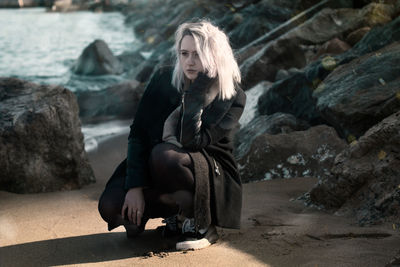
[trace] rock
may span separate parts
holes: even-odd
[[[400,266],[400,251],[393,257],[393,259],[389,260],[391,261],[384,266],[386,267],[396,267]]]
[[[307,130],[310,126],[306,122],[296,119],[293,115],[289,114],[280,113],[276,113],[269,116],[265,115],[257,117],[250,122],[244,127],[239,130],[236,135],[235,142],[235,157],[240,159],[242,157],[247,153],[256,137],[263,134],[269,134],[274,135],[282,133],[289,133],[294,131]]]
[[[51,7],[48,11],[55,12],[74,12],[79,11],[88,10],[89,6],[89,2],[87,1],[66,0],[65,0],[58,0],[54,1]]]
[[[0,8],[13,8],[32,7],[48,7],[52,5],[52,1],[50,0],[26,0],[22,1],[14,0],[0,0]]]
[[[250,151],[238,161],[242,181],[247,182],[256,180],[269,179],[299,177],[309,177],[307,176],[320,177],[326,175],[332,167],[335,156],[346,147],[345,142],[339,138],[337,134],[333,128],[327,126],[321,125],[309,129],[305,131],[297,131],[289,133],[275,135],[265,134],[259,136],[253,141]]]
[[[325,57],[309,64],[301,71],[284,80],[274,83],[268,91],[264,95],[260,96],[258,107],[260,115],[269,115],[278,112],[288,113],[292,114],[296,117],[307,121],[312,125],[316,125],[324,123],[328,124],[325,118],[322,117],[315,105],[315,98],[312,97],[312,93],[325,78],[337,67],[348,63],[366,54],[380,49],[393,42],[400,40],[400,17],[382,27],[377,27],[373,29],[359,42],[351,49],[341,55]]]
[[[97,75],[116,74],[120,74],[124,71],[123,66],[118,59],[114,56],[109,48],[106,43],[102,40],[96,40],[86,47],[80,56],[76,64],[73,68],[73,72],[77,74],[88,75]]]
[[[275,81],[283,80],[287,78],[296,73],[300,72],[300,70],[296,68],[291,68],[287,70],[283,69],[278,70],[277,75],[276,73]]]
[[[325,43],[320,47],[318,51],[314,57],[314,60],[318,59],[320,56],[325,55],[336,55],[341,54],[350,49],[351,47],[350,45],[345,42],[344,42],[337,38],[335,38]]]
[[[115,85],[99,91],[81,91],[75,92],[78,102],[80,111],[79,116],[84,123],[97,123],[97,122],[115,119],[132,119],[136,112],[139,102],[144,91],[144,85],[136,81],[130,81]]]
[[[94,175],[85,152],[76,99],[72,92],[60,86],[51,86],[39,85],[12,78],[0,78],[0,145],[0,190],[4,190],[17,193],[33,193],[75,189],[95,181]]]
[[[245,50],[240,52],[240,57],[247,56],[247,57],[240,66],[242,74],[242,84],[245,89],[250,88],[262,80],[274,81],[276,74],[279,69],[287,69],[292,67],[303,68],[307,62],[305,52],[300,49],[300,45],[320,44],[339,36],[353,31],[363,26],[374,26],[389,22],[393,13],[393,7],[389,5],[373,3],[360,10],[345,8],[335,9],[325,8],[316,15],[301,25],[295,28],[273,41],[268,43],[260,50],[251,56]],[[250,46],[247,50],[252,48]]]
[[[292,67],[301,68],[305,66],[306,60],[303,52],[297,44],[293,42],[279,40],[271,43],[263,48],[254,55],[244,61],[244,62],[240,67],[243,79],[242,82],[242,86],[246,89],[252,87],[262,80],[273,81],[279,69],[288,69]]]
[[[353,46],[361,40],[364,36],[366,34],[371,30],[371,27],[366,26],[356,30],[347,35],[346,40],[346,42],[352,46]]]
[[[306,75],[302,72],[295,73],[287,79],[281,80],[274,83],[269,90],[259,97],[258,102],[258,113],[261,115],[271,115],[275,113],[280,112],[292,114],[296,117],[309,122],[312,125],[324,124],[326,122],[317,111],[311,94],[313,86]]]
[[[395,4],[397,0],[353,0],[354,3],[352,4],[357,8],[361,8],[371,3],[381,3],[394,5]]]
[[[121,54],[117,56],[116,56],[119,61],[123,66],[124,70],[127,71],[132,70],[130,69],[135,68],[139,65],[144,61],[148,59],[145,57],[146,53],[141,52],[143,48],[141,47],[136,50],[137,51],[129,52],[124,52]]]
[[[386,117],[400,110],[400,64],[400,42],[396,42],[392,44],[372,53],[367,54],[344,65],[338,67],[324,79],[314,91],[313,96],[316,100],[316,106],[322,117],[337,129],[342,136],[353,138],[361,136],[371,127]]]
[[[310,202],[314,204],[324,206],[325,208],[337,210],[337,214],[356,216],[360,224],[368,224],[377,223],[385,220],[392,221],[398,221],[400,217],[400,112],[397,112],[371,128],[357,141],[353,142],[350,146],[338,155],[335,160],[334,166],[331,170],[331,174],[323,177],[319,182],[309,193],[308,197]]]
[[[242,47],[267,32],[288,20],[293,16],[293,11],[286,7],[279,6],[280,3],[273,4],[269,1],[263,0],[255,4],[249,5],[239,11],[240,13],[235,12],[233,16],[225,16],[226,19],[218,22],[219,25],[227,25],[229,22],[234,25],[233,29],[229,31],[230,40],[234,49]]]
[[[346,8],[334,9],[326,8],[310,19],[303,24],[289,32],[280,38],[292,40],[301,44],[320,44],[328,41],[343,34],[346,35],[351,32],[362,27],[368,26],[371,27],[383,25],[391,21],[391,18],[394,14],[394,9],[392,5],[372,3],[371,4],[361,9],[354,9]]]
[[[239,60],[240,65],[248,58],[254,54],[255,47],[262,47],[274,40],[281,38],[286,38],[285,35],[290,31],[295,31],[294,28],[304,27],[305,23],[304,22],[313,17],[316,13],[321,12],[322,9],[330,7],[331,8],[348,7],[352,7],[352,0],[328,1],[330,0],[318,1],[279,1],[273,0],[268,2],[285,8],[289,8],[293,9],[293,17],[285,22],[281,24],[272,30],[266,33],[250,43],[235,52]]]

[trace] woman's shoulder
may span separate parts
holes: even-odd
[[[173,66],[161,66],[163,67],[158,67],[153,74],[151,78],[151,80],[155,79],[160,80],[165,80],[170,82],[172,79],[173,70]]]
[[[160,67],[155,70],[151,76],[146,87],[145,91],[149,94],[166,92],[169,93],[172,89],[172,91],[176,91],[176,90],[172,85],[171,83],[172,79],[173,68],[169,66],[163,66],[165,67]]]
[[[243,89],[238,85],[235,88],[236,93],[235,96],[235,102],[238,103],[243,104],[243,106],[246,102],[246,95]]]

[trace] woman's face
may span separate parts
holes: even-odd
[[[181,43],[179,59],[180,64],[186,77],[187,78],[192,81],[196,79],[198,75],[198,73],[203,71],[203,67],[196,49],[194,38],[190,35],[185,35],[182,40]]]

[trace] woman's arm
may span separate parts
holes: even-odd
[[[127,174],[125,178],[125,189],[127,190],[131,188],[146,186],[148,179],[147,160],[149,153],[148,145],[146,142],[147,130],[146,123],[148,114],[150,114],[153,107],[152,102],[156,93],[156,89],[159,84],[160,77],[161,75],[159,70],[152,77],[140,101],[133,123],[130,127],[130,133],[128,139],[127,164]]]
[[[199,150],[209,145],[217,142],[229,133],[237,124],[243,112],[246,100],[246,95],[239,89],[231,106],[216,125],[203,125],[201,118],[205,105],[206,97],[201,95],[201,91],[191,91],[191,87],[185,95],[184,108],[184,112],[182,120],[182,129],[181,142],[183,146],[192,150]],[[207,90],[203,90],[205,93]]]

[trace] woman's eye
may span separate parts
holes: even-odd
[[[182,57],[183,56],[187,56],[189,54],[186,52],[181,52]]]

